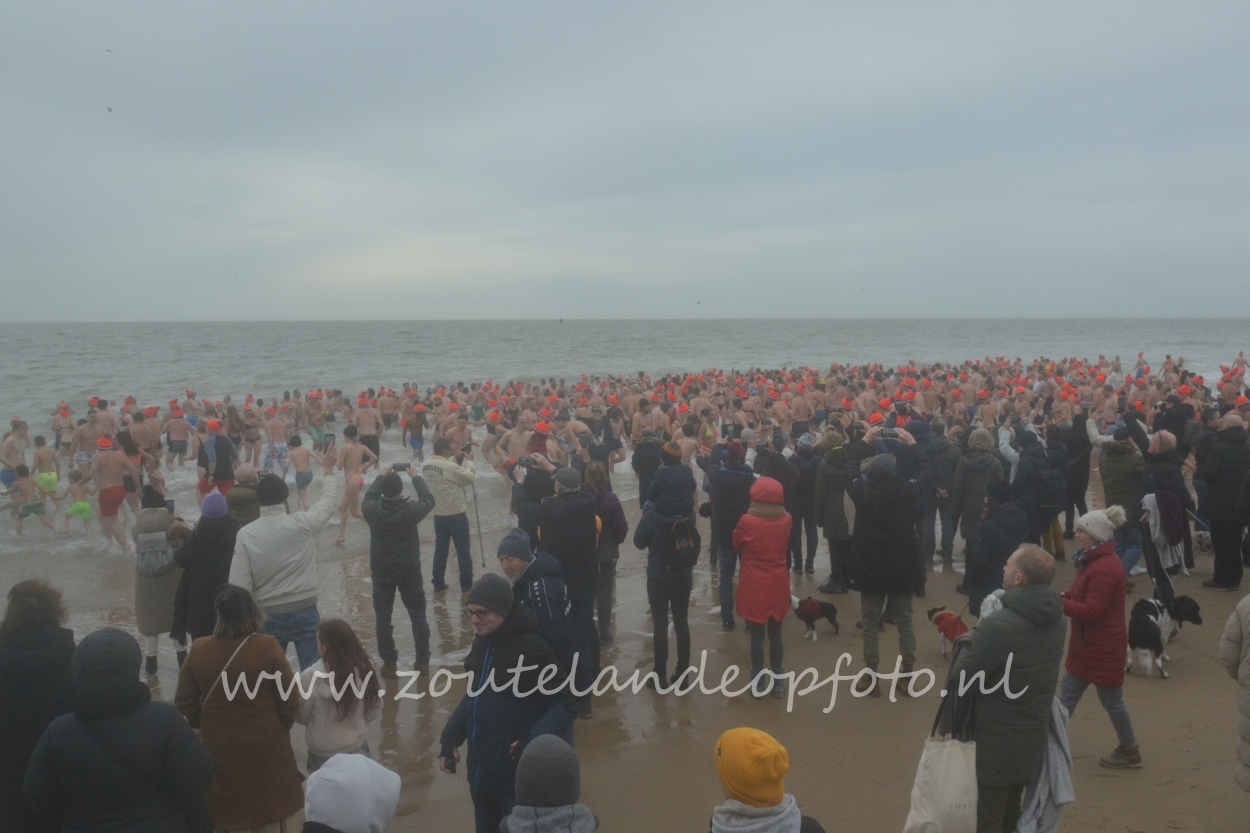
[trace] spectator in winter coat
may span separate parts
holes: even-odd
[[[1215,560],[1215,574],[1212,580],[1203,585],[1217,589],[1234,589],[1239,586],[1242,576],[1241,542],[1247,519],[1239,514],[1237,504],[1242,485],[1250,471],[1250,447],[1247,443],[1247,434],[1240,417],[1235,414],[1228,414],[1223,419],[1217,442],[1212,445],[1203,465],[1196,470],[1193,480],[1205,482],[1207,489],[1206,501]]]
[[[1002,609],[986,619],[973,632],[972,641],[960,654],[950,673],[953,680],[972,680],[976,674],[983,672],[988,694],[977,693],[973,738],[977,744],[976,765],[978,788],[978,831],[1016,830],[1024,788],[1037,777],[1045,757],[1051,721],[1053,696],[1064,651],[1065,622],[1061,595],[1051,586],[1055,570],[1053,557],[1036,546],[1025,545],[1010,555],[1001,574]],[[1012,693],[995,684],[1008,676]]]
[[[138,631],[144,637],[145,673],[150,676],[157,674],[158,643],[160,635],[171,633],[173,629],[175,604],[182,573],[174,557],[174,550],[189,533],[189,529],[167,509],[164,496],[149,483],[143,487],[142,508],[132,528],[137,554],[135,577],[135,618]],[[185,655],[186,644],[175,642],[175,650],[180,662]]]
[[[815,488],[820,460],[814,453],[814,437],[810,434],[802,434],[795,443],[795,453],[790,463],[798,475],[792,488],[793,496],[787,508],[793,519],[790,542],[789,557],[791,568],[795,573],[804,572],[811,574],[815,573],[815,558],[819,537],[819,532],[815,517]],[[801,549],[806,530],[807,554],[805,561]]]
[[[955,521],[952,511],[952,494],[956,472],[962,456],[959,447],[947,439],[945,422],[936,419],[932,424],[932,429],[935,439],[935,448],[932,460],[934,473],[935,500],[934,508],[941,525],[941,541],[937,551],[946,567],[953,567],[953,545],[955,529]]]
[[[915,636],[912,624],[912,598],[917,589],[918,541],[915,534],[914,519],[922,493],[918,476],[904,480],[895,473],[896,462],[893,454],[877,453],[861,476],[860,463],[871,454],[880,434],[880,426],[874,426],[850,450],[846,469],[847,491],[855,506],[856,516],[851,545],[849,577],[851,589],[860,590],[864,621],[863,638],[864,664],[875,673],[879,662],[878,634],[883,610],[887,610],[897,624],[901,657],[901,671],[910,672],[915,662]],[[928,457],[906,430],[897,429],[900,456],[907,458],[912,470],[925,477],[932,477]],[[871,692],[874,697],[881,694],[878,680]]]
[[[426,602],[421,573],[419,524],[434,508],[435,498],[420,475],[413,471],[410,478],[418,499],[414,501],[403,495],[403,481],[388,465],[373,482],[362,500],[361,511],[370,529],[370,567],[378,649],[383,664],[379,670],[381,677],[394,678],[397,673],[398,651],[393,636],[392,617],[395,595],[397,590],[409,616],[415,644],[414,667],[428,668],[430,657],[430,631],[426,616]]]
[[[599,574],[595,594],[595,604],[599,644],[609,644],[613,639],[611,627],[613,594],[615,585],[616,566],[619,558],[619,547],[627,538],[629,527],[620,500],[612,490],[609,475],[604,464],[596,461],[589,464],[586,471],[586,485],[595,499],[596,511],[601,523],[598,551]]]
[[[652,478],[661,465],[661,449],[664,443],[656,437],[654,431],[647,429],[641,433],[641,439],[634,443],[631,465],[638,479],[640,508],[646,502]]]
[[[599,820],[586,805],[580,803],[580,764],[576,752],[564,741],[555,735],[547,734],[538,737],[528,744],[517,765],[514,806],[501,827],[501,833],[592,833],[599,827]]]
[[[750,489],[757,478],[745,461],[746,451],[742,442],[733,439],[724,449],[723,465],[709,464],[707,490],[712,503],[711,532],[712,543],[717,552],[722,625],[724,630],[731,630],[735,627],[734,610],[734,577],[740,553],[733,545],[733,531],[742,515],[750,508]],[[718,459],[717,446],[712,456],[713,461]]]
[[[964,586],[969,595],[969,609],[975,616],[979,616],[983,599],[1002,586],[1002,575],[1008,559],[1025,541],[1027,534],[1027,518],[1012,500],[1012,490],[1005,480],[995,480],[986,487],[984,516],[977,528],[977,535],[972,556],[966,563]]]
[[[41,817],[27,805],[23,792],[23,781],[31,755],[44,731],[54,719],[70,711],[73,688],[71,662],[74,651],[74,633],[63,626],[67,617],[60,592],[43,580],[29,579],[17,583],[10,589],[3,621],[0,625],[0,830],[27,833],[48,833],[61,829],[54,819]]]
[[[307,768],[310,773],[317,771],[331,758],[341,753],[368,755],[367,724],[380,718],[382,704],[378,679],[371,660],[348,622],[340,619],[327,619],[318,624],[318,646],[321,658],[301,674],[301,691],[310,691],[310,697],[300,694],[297,721],[306,726]]]
[[[1045,447],[1034,432],[1022,427],[1015,438],[1019,445],[1018,452],[1011,447],[1012,430],[1005,425],[1000,429],[999,447],[1006,458],[1013,461],[1013,473],[1011,484],[1015,502],[1025,514],[1029,521],[1028,542],[1039,543],[1043,532],[1049,528],[1051,518],[1038,506],[1038,492],[1042,471],[1048,467]]]
[[[174,623],[171,635],[175,641],[189,642],[212,634],[216,623],[215,599],[228,580],[240,523],[228,514],[226,499],[216,491],[206,496],[201,506],[201,517],[174,555],[175,561],[183,570],[174,605]]]
[[[25,775],[24,794],[28,807],[46,820],[58,819],[64,831],[115,830],[184,830],[184,804],[197,802],[213,778],[214,762],[191,728],[172,704],[152,699],[150,688],[138,678],[143,654],[133,635],[110,627],[86,636],[74,651],[72,711],[51,721],[35,748]],[[148,776],[141,782],[125,768],[128,764]]]
[[[1074,416],[1070,428],[1064,431],[1063,440],[1068,453],[1068,458],[1064,468],[1067,491],[1065,511],[1065,527],[1064,538],[1068,540],[1074,539],[1074,518],[1087,513],[1086,496],[1089,484],[1091,443],[1088,438],[1086,426],[1088,415],[1082,410]]]
[[[451,773],[461,757],[457,747],[468,741],[467,774],[474,808],[476,833],[498,833],[501,821],[515,805],[516,765],[529,742],[544,734],[554,734],[571,743],[577,710],[569,694],[516,696],[536,689],[542,670],[559,663],[552,647],[537,633],[538,619],[530,609],[514,604],[513,591],[507,580],[493,573],[482,576],[468,594],[465,608],[476,635],[465,661],[465,670],[473,674],[472,683],[441,733],[440,769]],[[506,685],[522,657],[526,668],[515,685]],[[497,686],[486,685],[492,674]]]
[[[697,543],[684,561],[677,547],[679,535],[689,538],[697,520],[693,510],[684,515],[667,515],[660,512],[655,503],[649,502],[644,505],[643,514],[635,530],[634,545],[638,550],[647,549],[647,595],[653,623],[653,646],[657,684],[662,687],[668,684],[667,666],[668,654],[668,622],[671,613],[676,639],[677,661],[672,680],[678,680],[689,666],[690,654],[690,634],[688,620],[688,610],[692,584],[693,566],[699,555]]]
[[[1111,429],[1111,436],[1100,436],[1095,429],[1093,421],[1086,421],[1087,436],[1093,446],[1098,447],[1102,453],[1099,468],[1104,494],[1104,506],[1123,506],[1127,517],[1141,518],[1142,479],[1145,467],[1144,457],[1130,438],[1129,430],[1122,425]],[[1134,522],[1115,529],[1116,551],[1126,575],[1136,566],[1142,555],[1142,544],[1139,526]]]
[[[1072,587],[1063,594],[1065,614],[1073,620],[1065,672],[1058,697],[1071,716],[1088,685],[1094,685],[1118,735],[1119,744],[1112,754],[1101,759],[1101,765],[1112,768],[1135,768],[1141,766],[1142,760],[1122,692],[1128,641],[1125,619],[1126,577],[1119,559],[1115,557],[1114,530],[1126,521],[1123,509],[1113,505],[1106,510],[1095,510],[1081,517],[1076,523],[1079,550],[1073,559],[1077,574]]]
[[[1229,618],[1219,644],[1219,658],[1231,677],[1239,682],[1237,727],[1238,733],[1238,744],[1234,762],[1234,778],[1243,791],[1250,792],[1250,594],[1241,600]]]
[[[768,637],[770,669],[773,673],[772,696],[785,697],[785,682],[777,677],[783,673],[784,647],[780,625],[790,608],[790,585],[785,561],[790,539],[792,519],[784,506],[784,491],[780,483],[770,477],[761,477],[751,488],[752,505],[735,528],[733,539],[735,548],[741,551],[742,567],[737,596],[737,611],[746,620],[751,639],[751,680],[755,680],[764,670],[764,638]],[[755,696],[762,696],[769,689],[757,681],[751,686]]]
[[[787,750],[773,737],[762,731],[743,727],[732,729],[724,733],[717,742],[715,758],[718,773],[726,801],[714,808],[710,826],[711,833],[738,833],[745,830],[767,833],[824,833],[824,829],[816,819],[801,814],[794,796],[785,792],[784,776],[790,767]]]
[[[661,450],[662,466],[655,473],[648,488],[647,501],[655,503],[657,511],[664,515],[681,516],[687,515],[694,510],[694,497],[698,487],[689,466],[682,465],[682,447],[673,441],[664,445]]]
[[[1058,517],[1058,512],[1051,513],[1042,509],[1042,518],[1048,518],[1040,540],[1042,548],[1053,555],[1060,562],[1066,558],[1063,540],[1063,529]],[[1046,468],[1058,471],[1065,471],[1068,460],[1068,452],[1062,438],[1064,433],[1058,425],[1051,425],[1046,428]],[[1067,501],[1067,479],[1065,473],[1064,500]]]
[[[984,511],[986,488],[990,482],[1003,479],[1003,466],[991,452],[993,439],[989,431],[983,428],[976,428],[970,434],[968,440],[969,450],[961,458],[956,468],[951,489],[951,512],[954,520],[959,526],[964,542],[964,560],[966,565],[970,562],[978,525]]]
[[[566,585],[561,577],[560,563],[552,556],[544,552],[533,553],[527,533],[516,527],[501,540],[496,552],[501,569],[512,585],[515,603],[529,608],[538,618],[538,634],[551,645],[564,668],[571,667],[574,644]]]
[[[847,565],[851,539],[845,504],[845,471],[847,454],[844,434],[832,427],[825,433],[822,443],[823,453],[817,472],[814,497],[816,521],[824,533],[830,556],[830,577],[819,587],[819,592],[835,594],[847,593]]]
[[[340,753],[332,757],[318,770],[310,774],[306,783],[305,818],[303,833],[379,833],[386,830],[394,816],[401,792],[401,777],[364,755]]]

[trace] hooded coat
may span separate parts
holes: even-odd
[[[837,446],[826,451],[817,470],[815,489],[815,517],[817,525],[821,527],[827,540],[832,541],[841,541],[850,539],[849,525],[845,506],[845,472],[847,452],[843,446]]]
[[[671,556],[675,554],[676,544],[673,534],[673,526],[679,521],[686,520],[693,524],[697,521],[693,511],[685,516],[666,515],[659,512],[654,503],[644,503],[643,514],[636,528],[633,541],[636,548],[640,550],[644,549],[648,551],[646,572],[647,578],[682,578],[691,576],[693,572],[693,564],[677,569],[670,569]]]
[[[132,635],[112,628],[97,631],[85,638],[75,651],[72,663],[74,685],[73,712],[54,719],[38,742],[26,773],[24,788],[27,805],[47,819],[60,818],[60,829],[68,833],[177,833],[187,830],[182,803],[202,796],[213,775],[214,761],[172,703],[152,700],[149,687],[138,679],[143,652]],[[146,773],[154,784],[141,782],[117,765],[89,734],[83,722],[93,724],[110,747],[132,767]]]
[[[1207,506],[1209,516],[1215,520],[1230,521],[1238,519],[1237,503],[1242,484],[1250,470],[1250,447],[1247,443],[1247,432],[1242,426],[1232,426],[1219,432],[1217,441],[1211,448],[1204,463],[1194,474],[1194,479],[1208,483]]]
[[[376,477],[362,500],[361,511],[370,529],[370,569],[374,580],[398,583],[415,576],[419,581],[420,573],[420,540],[418,525],[434,508],[435,498],[423,479],[414,473],[410,478],[418,499],[413,500],[402,494],[390,498],[382,494],[382,476]]]
[[[32,624],[17,629],[0,637],[0,831],[40,833],[59,829],[55,824],[37,815],[26,803],[23,793],[23,782],[29,760],[43,732],[54,719],[70,711],[73,688],[70,663],[74,650],[73,631],[56,625]]]
[[[978,781],[995,786],[1009,786],[1033,781],[1045,756],[1053,699],[1063,655],[1066,628],[1061,595],[1050,585],[1023,585],[1007,590],[1002,597],[1002,609],[981,622],[973,633],[971,642],[960,654],[951,671],[951,678],[958,681],[962,672],[965,686],[980,672],[984,672],[984,694],[978,685],[971,688],[968,696],[976,696],[974,732]],[[1008,682],[998,687],[1000,679]]]
[[[969,542],[974,542],[977,530],[985,504],[985,490],[988,483],[1004,478],[1002,463],[990,451],[973,449],[964,454],[956,468],[951,490],[951,513],[958,522],[967,550]]]
[[[694,511],[694,498],[697,488],[693,473],[689,467],[678,462],[663,465],[655,472],[648,489],[646,501],[655,503],[658,511],[665,515],[682,516]]]
[[[467,771],[470,787],[474,792],[493,795],[513,795],[517,766],[509,748],[516,741],[527,742],[542,734],[554,734],[572,745],[576,708],[566,692],[550,696],[537,693],[517,698],[512,685],[502,685],[512,679],[511,670],[523,654],[526,667],[534,666],[533,670],[522,673],[517,687],[523,693],[535,690],[542,669],[559,663],[551,645],[538,635],[538,618],[527,607],[514,607],[513,611],[495,631],[488,635],[475,637],[463,667],[473,674],[471,686],[449,719],[440,737],[441,747],[446,754],[468,741]],[[492,670],[500,691],[482,684]],[[563,672],[546,684],[549,691],[564,681]]]
[[[787,558],[792,520],[784,507],[784,491],[781,484],[769,477],[763,477],[751,488],[752,506],[740,520],[733,534],[733,548],[741,550],[741,569],[735,604],[736,612],[749,622],[763,624],[772,619],[778,622],[783,620],[790,608],[791,597]]]
[[[1066,669],[1081,679],[1103,688],[1119,688],[1123,684],[1128,638],[1125,616],[1126,578],[1122,565],[1116,554],[1114,540],[1108,540],[1083,553],[1073,586],[1063,595],[1064,613],[1073,620]]]
[[[1003,582],[1003,570],[1012,553],[1025,541],[1028,531],[1028,518],[1015,504],[1005,504],[997,507],[977,526],[972,553],[966,564],[965,585],[969,594],[969,610],[977,617],[985,597],[1001,587]]]
[[[1038,506],[1038,491],[1040,483],[1041,472],[1049,467],[1046,449],[1032,432],[1022,431],[1021,436],[1022,446],[1019,453],[1015,477],[1012,483],[1012,492],[1016,503],[1025,514],[1028,520],[1028,530],[1030,538],[1036,538],[1049,528],[1050,516]],[[1026,437],[1033,437],[1031,441]]]
[[[854,504],[856,517],[852,536],[848,575],[850,587],[863,593],[886,594],[912,593],[915,589],[919,542],[915,530],[915,515],[921,499],[921,478],[904,479],[896,474],[877,473],[872,463],[866,473],[860,475],[860,462],[872,452],[868,444],[860,440],[851,448],[846,469],[847,484],[846,489]],[[928,458],[923,448],[916,444],[902,448],[901,454],[909,459],[912,470],[930,478],[931,470]]]
[[[733,462],[725,461],[722,466],[709,468],[707,475],[707,491],[712,502],[711,533],[713,543],[719,548],[732,549],[733,531],[740,519],[750,507],[750,491],[756,480],[756,476],[744,462]]]
[[[239,523],[236,519],[227,515],[220,518],[201,518],[175,554],[175,562],[183,571],[175,601],[172,635],[176,638],[188,638],[192,640],[212,634],[216,623],[215,598],[228,581]]]
[[[943,436],[936,436],[932,458],[935,490],[947,492],[946,497],[936,496],[935,501],[940,510],[950,510],[953,504],[952,495],[955,475],[962,457],[959,447],[952,443]]]
[[[135,615],[138,632],[144,636],[155,636],[170,633],[173,627],[175,602],[181,580],[182,570],[174,560],[160,575],[153,576],[143,575],[136,570],[135,579]],[[132,534],[138,544],[139,535],[162,532],[167,535],[178,522],[165,508],[148,508],[141,511],[132,528]]]

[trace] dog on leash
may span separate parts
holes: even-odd
[[[1169,676],[1163,665],[1163,660],[1171,660],[1166,651],[1168,642],[1186,621],[1198,625],[1202,624],[1199,604],[1189,596],[1176,596],[1169,605],[1158,599],[1141,599],[1131,609],[1128,633],[1129,638],[1126,662],[1126,673],[1132,672],[1134,653],[1147,677],[1152,677],[1156,666],[1165,680]]]
[[[803,638],[810,637],[813,641],[817,640],[816,622],[825,618],[833,627],[836,635],[840,632],[839,624],[837,620],[837,609],[833,604],[810,597],[800,601],[797,597],[793,596],[791,606],[796,616],[805,624],[806,628]]]
[[[970,630],[959,616],[946,610],[945,606],[931,608],[927,613],[928,618],[937,628],[940,634],[941,650],[942,657],[946,657],[954,640]]]

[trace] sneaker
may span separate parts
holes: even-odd
[[[1138,745],[1134,744],[1130,746],[1118,746],[1111,755],[1102,757],[1099,762],[1104,767],[1116,769],[1141,768],[1143,764]]]
[[[804,569],[804,573],[808,575],[814,575],[815,571],[814,565],[805,565]]]
[[[655,676],[648,675],[646,679],[646,687],[658,692],[658,688],[668,688],[668,682],[666,677],[657,671]]]
[[[1211,580],[1202,582],[1201,586],[1208,589],[1224,592],[1234,591],[1239,589],[1239,586],[1229,586],[1220,584],[1213,580]]]
[[[397,678],[397,662],[386,662],[379,668],[378,673],[381,678],[393,679]]]
[[[1129,575],[1133,576],[1146,574],[1149,571],[1142,564],[1136,565],[1130,570]]]

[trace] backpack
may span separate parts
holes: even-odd
[[[175,565],[173,548],[169,542],[166,531],[138,534],[136,541],[136,570],[139,575],[147,577],[158,577],[171,571]]]
[[[673,548],[665,553],[666,568],[671,572],[681,571],[692,567],[698,562],[701,551],[701,539],[695,523],[684,518],[673,523],[671,532],[672,536]]]
[[[1059,468],[1047,468],[1039,471],[1037,488],[1036,492],[1038,509],[1055,514],[1064,510],[1067,496],[1067,486],[1064,471]]]

